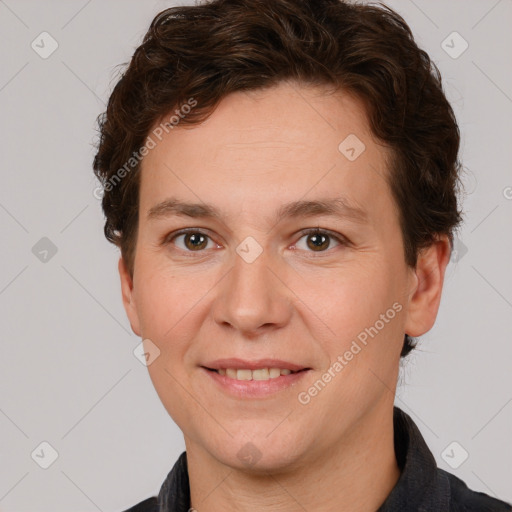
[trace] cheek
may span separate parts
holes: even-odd
[[[135,285],[137,292],[137,307],[141,324],[141,333],[144,339],[149,339],[158,347],[159,355],[147,368],[154,387],[163,405],[181,429],[190,430],[190,418],[201,413],[195,400],[183,387],[189,377],[187,362],[191,342],[202,322],[200,318],[203,313],[201,298],[205,295],[209,281],[194,275],[187,276],[175,271],[171,272],[157,261],[141,258],[138,275]]]
[[[303,281],[301,287],[297,289],[297,295],[305,298],[304,303],[311,305],[314,314],[309,313],[311,331],[327,357],[325,359],[326,365],[330,365],[341,356],[344,367],[343,374],[350,377],[350,384],[359,387],[357,383],[369,376],[368,368],[392,369],[399,354],[403,340],[403,317],[401,313],[404,309],[401,276],[401,272],[388,261],[371,257],[362,265],[355,265],[348,269],[330,269],[328,277]],[[337,380],[345,386],[347,382],[344,378]]]
[[[200,330],[205,323],[211,306],[210,292],[219,280],[219,273],[214,270],[171,266],[166,258],[155,258],[150,254],[140,256],[135,282],[137,309],[139,316],[142,338],[149,339],[157,346],[160,352],[159,357],[148,368],[156,388],[175,388],[176,384],[168,372],[181,380],[187,378],[191,368],[191,360],[194,355],[194,340],[198,338]]]
[[[363,328],[372,323],[393,304],[399,295],[399,288],[397,279],[393,278],[394,271],[382,262],[376,262],[374,258],[366,258],[362,263],[345,268],[330,268],[322,274],[311,275],[297,282],[294,289],[298,297],[304,297],[304,303],[311,305],[311,309],[331,328],[332,334],[336,337],[347,338],[357,333],[357,329]]]
[[[155,258],[148,255],[139,257],[135,282],[136,300],[143,336],[155,339],[161,343],[180,326],[180,320],[185,318],[199,302],[208,286],[208,280],[196,274],[183,272],[178,269],[173,269],[164,258]]]

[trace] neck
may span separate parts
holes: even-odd
[[[306,464],[287,472],[255,474],[225,465],[189,439],[185,438],[186,445],[192,510],[215,512],[288,512],[300,510],[314,510],[318,512],[375,512],[385,500],[398,480],[400,473],[395,457],[393,435],[393,409],[386,403],[366,414],[336,445],[308,460]]]

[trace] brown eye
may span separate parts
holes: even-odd
[[[338,245],[346,245],[343,235],[336,235],[326,231],[315,228],[317,229],[303,230],[302,232],[302,236],[296,244],[297,248],[302,249],[308,252],[325,252],[329,249]],[[306,243],[301,242],[306,238]]]
[[[199,250],[205,248],[207,244],[207,237],[199,233],[191,233],[184,235],[184,241],[187,248],[191,250]]]
[[[321,251],[326,249],[329,247],[330,243],[329,237],[323,234],[317,234],[316,233],[307,235],[307,243],[308,247],[315,251],[317,250]]]
[[[191,252],[196,252],[201,251],[207,248],[208,244],[212,242],[209,236],[199,231],[189,231],[183,232],[177,233],[177,234],[169,241],[184,251]]]

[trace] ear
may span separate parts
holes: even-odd
[[[451,251],[451,245],[447,235],[442,235],[431,245],[420,252],[416,266],[413,271],[412,284],[410,290],[407,317],[405,325],[405,333],[413,337],[423,335],[433,327],[440,303],[446,267],[449,262]]]
[[[133,288],[133,280],[129,273],[123,257],[121,256],[118,263],[118,267],[121,283],[122,298],[124,307],[132,329],[137,336],[141,336],[140,331],[140,324],[135,300],[135,296]]]

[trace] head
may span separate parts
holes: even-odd
[[[124,304],[134,332],[160,351],[148,369],[161,401],[188,438],[227,463],[236,464],[238,450],[249,441],[260,447],[267,467],[319,455],[379,404],[392,404],[399,361],[413,349],[413,339],[427,332],[435,322],[454,231],[461,219],[457,199],[459,134],[454,114],[443,93],[438,69],[418,46],[404,20],[388,8],[350,4],[335,0],[219,0],[195,6],[170,8],[158,14],[109,99],[107,110],[99,119],[100,141],[93,167],[104,188],[105,236],[121,248],[120,271]],[[265,398],[242,399],[226,395],[213,386],[206,367],[221,358],[280,359],[306,369],[293,386]],[[285,411],[295,411],[281,424]]]

